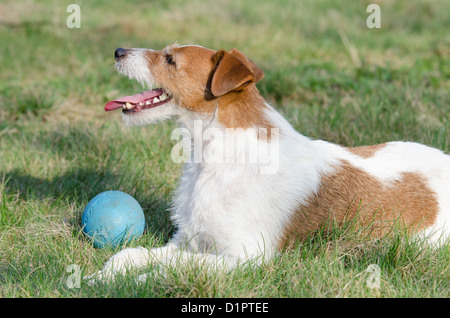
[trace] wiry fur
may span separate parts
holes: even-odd
[[[214,51],[196,46],[179,47],[175,45],[160,51],[133,49],[127,56],[115,63],[119,72],[150,87],[157,85],[162,87],[174,97],[172,101],[164,105],[134,114],[124,114],[123,119],[126,125],[142,125],[173,117],[194,136],[195,120],[202,120],[202,134],[210,127],[225,132],[227,128],[237,128],[235,138],[250,138],[252,143],[262,145],[278,143],[277,169],[271,173],[261,173],[262,163],[240,163],[235,160],[219,163],[186,163],[173,201],[172,219],[178,230],[166,247],[148,250],[143,248],[126,249],[112,257],[101,271],[89,278],[109,278],[132,266],[137,267],[155,263],[165,266],[180,266],[194,260],[214,268],[231,269],[241,261],[268,259],[284,245],[292,234],[301,236],[323,224],[331,215],[337,216],[341,222],[348,215],[346,210],[353,204],[361,207],[360,211],[368,211],[365,216],[388,215],[402,216],[405,210],[416,219],[426,219],[422,225],[408,223],[435,242],[445,242],[449,235],[450,215],[450,157],[438,150],[414,143],[392,142],[377,146],[349,149],[328,142],[310,139],[296,132],[284,118],[262,99],[253,83],[260,79],[262,72],[253,71],[246,75],[251,81],[222,96],[211,96],[209,84],[220,60]],[[235,54],[229,57],[230,63],[242,63],[253,70],[257,67],[236,50],[219,54]],[[202,140],[201,149],[213,149],[223,147],[218,139]],[[261,138],[260,131],[277,127],[276,138]],[[164,61],[165,54],[172,54],[177,66],[167,66]],[[396,197],[382,200],[391,193],[395,193],[404,200],[396,202]],[[248,152],[248,148],[242,146],[235,155]],[[422,197],[407,192],[421,190]],[[250,129],[255,129],[253,135],[244,134]],[[252,72],[259,74],[257,79],[251,76]],[[430,210],[422,212],[424,206]],[[270,160],[261,154],[263,160]],[[315,220],[307,225],[308,220]]]

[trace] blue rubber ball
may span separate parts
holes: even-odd
[[[87,205],[82,215],[82,225],[83,231],[93,242],[94,247],[99,248],[108,247],[115,248],[133,239],[137,238],[143,234],[145,225],[145,220],[143,211],[140,205],[132,196],[120,191],[107,191],[99,194],[92,199]]]

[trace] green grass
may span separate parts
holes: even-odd
[[[264,69],[266,76],[258,85],[261,92],[302,134],[349,146],[367,145],[392,140],[411,140],[450,151],[450,49],[448,4],[444,1],[378,1],[382,11],[382,29],[369,29],[365,26],[367,1],[216,1],[208,6],[200,1],[76,1],[81,7],[81,29],[68,29],[66,7],[75,1],[6,1],[0,3],[0,12],[8,12],[0,23],[0,141],[0,297],[448,297],[450,288],[450,252],[448,246],[433,250],[403,237],[400,231],[380,240],[363,240],[352,230],[334,229],[330,234],[319,231],[293,249],[258,268],[251,269],[239,268],[230,274],[208,273],[201,268],[191,268],[169,273],[166,279],[135,285],[132,274],[112,284],[94,287],[68,288],[66,283],[71,273],[66,272],[67,266],[77,263],[85,275],[95,272],[114,251],[94,249],[81,233],[80,220],[84,206],[99,192],[112,189],[121,190],[134,196],[144,208],[147,225],[146,235],[129,246],[162,247],[174,231],[167,212],[180,168],[170,160],[170,152],[175,142],[170,140],[173,122],[147,127],[127,129],[122,127],[117,113],[104,113],[103,106],[109,99],[138,92],[142,87],[116,73],[113,66],[113,53],[116,47],[148,47],[158,49],[176,41],[182,44],[194,43],[217,49],[239,48]],[[368,287],[366,270],[372,263],[380,267],[380,289],[373,290]]]

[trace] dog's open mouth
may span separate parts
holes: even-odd
[[[151,108],[159,106],[168,102],[173,98],[165,90],[161,88],[157,88],[140,93],[135,95],[127,96],[108,102],[105,106],[105,111],[111,111],[119,108],[123,108],[123,112],[138,112],[142,110]]]

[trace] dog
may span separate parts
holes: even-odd
[[[108,102],[105,107],[106,112],[121,108],[123,121],[127,126],[144,125],[175,117],[187,137],[188,150],[181,178],[173,200],[171,215],[177,231],[166,246],[149,250],[142,247],[124,249],[110,258],[101,271],[88,277],[92,280],[110,279],[131,269],[154,264],[161,266],[186,266],[193,261],[216,270],[231,270],[240,263],[253,262],[257,264],[292,246],[295,242],[332,221],[339,224],[349,220],[356,220],[361,227],[366,227],[369,235],[384,236],[394,224],[403,224],[410,232],[427,238],[432,243],[445,244],[449,236],[450,212],[450,156],[439,150],[421,144],[409,142],[389,142],[372,146],[349,148],[324,141],[311,139],[300,134],[272,107],[261,96],[255,84],[264,78],[264,72],[251,60],[237,49],[216,51],[201,46],[172,44],[160,51],[139,48],[129,49],[118,48],[115,52],[115,66],[119,73],[136,80],[150,89],[139,94],[124,97]],[[215,160],[203,158],[207,152]]]

